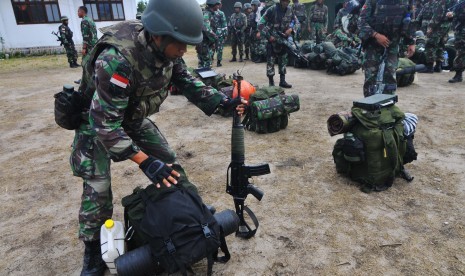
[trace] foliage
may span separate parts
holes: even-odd
[[[0,33],[0,42],[2,49],[1,47],[0,55],[0,59],[4,59],[5,57],[5,41],[3,37],[3,35],[2,37]]]
[[[139,0],[138,4],[137,2],[137,12],[141,12],[140,13],[144,12],[145,9],[147,5],[147,1],[145,0],[146,1],[142,0]]]

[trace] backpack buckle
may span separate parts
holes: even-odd
[[[212,233],[211,235],[211,230],[209,229],[208,224],[202,224],[202,226],[201,224],[204,235],[207,239],[211,237]]]
[[[176,251],[176,249],[171,239],[168,239],[164,241],[166,247],[170,255],[174,254]]]

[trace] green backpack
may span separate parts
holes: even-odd
[[[403,87],[411,85],[414,81],[415,73],[410,73],[412,74],[405,74],[401,75],[397,74],[396,76],[397,84],[398,87]],[[408,67],[412,67],[416,65],[412,60],[405,58],[399,58],[398,68],[396,69],[400,70]]]
[[[341,76],[353,73],[361,68],[361,61],[357,54],[358,50],[350,48],[338,48],[335,53],[331,58],[327,60],[328,67],[327,70],[328,74],[338,74]]]
[[[366,110],[359,107],[353,107],[351,111],[357,120],[350,133],[345,133],[344,138],[337,140],[332,153],[337,172],[348,175],[353,180],[362,184],[362,191],[381,191],[391,187],[395,177],[400,176],[403,166],[403,157],[406,151],[406,140],[403,134],[403,124],[404,114],[396,105],[393,105],[372,110]]]
[[[298,111],[300,108],[300,103],[298,95],[285,95],[283,88],[276,86],[268,86],[257,89],[255,93],[250,96],[249,103],[249,109],[242,123],[247,130],[254,131],[258,133],[271,133],[276,132],[287,127],[289,114]]]

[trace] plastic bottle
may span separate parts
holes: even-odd
[[[446,50],[443,52],[443,56],[444,60],[442,63],[442,67],[446,67],[450,64],[448,62],[449,58],[448,53]]]
[[[402,30],[403,34],[408,34],[410,29],[411,19],[411,14],[409,13],[408,12],[404,18],[403,17],[402,26]]]
[[[124,227],[122,223],[118,221],[113,221],[112,219],[108,219],[101,227],[101,235],[100,233],[101,245],[102,259],[106,262],[111,274],[117,274],[116,268],[114,262],[116,258],[125,253],[125,248],[124,239],[125,235],[124,231]]]

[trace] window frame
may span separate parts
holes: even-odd
[[[92,18],[94,22],[113,21],[125,21],[124,0],[83,0],[83,6],[87,7],[88,11],[87,15]],[[103,8],[103,4],[108,7],[109,11],[101,11],[107,8]],[[105,16],[101,16],[108,13],[111,18],[109,19]],[[114,14],[116,13],[120,18],[115,19]],[[95,13],[99,17],[95,19]],[[119,4],[122,10],[118,9]],[[114,6],[116,9],[114,12]],[[120,11],[123,13],[120,15]]]
[[[61,23],[61,13],[59,4],[59,0],[11,0],[13,11],[17,25],[23,25],[46,24],[54,24]],[[32,22],[24,22],[20,21],[16,12],[16,7],[19,7],[23,5],[27,6],[27,11],[29,18]],[[31,9],[38,8],[40,13],[41,11],[44,16],[45,21],[36,22],[38,21],[32,21],[34,20]],[[47,10],[47,5],[51,6],[52,17],[55,19],[55,12],[58,12],[56,21],[49,21]],[[56,9],[52,8],[56,5]]]

